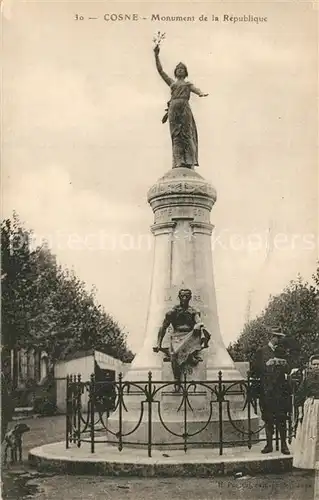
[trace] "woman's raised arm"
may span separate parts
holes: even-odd
[[[159,57],[159,46],[157,45],[154,49],[155,58],[156,66],[157,70],[159,74],[165,82],[166,84],[170,86],[172,84],[174,80],[167,75],[164,71],[161,64]]]

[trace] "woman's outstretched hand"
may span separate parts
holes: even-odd
[[[204,93],[202,93],[198,96],[202,97],[206,97],[210,94]]]
[[[154,48],[154,52],[156,56],[159,55],[160,49],[159,45],[156,45]]]

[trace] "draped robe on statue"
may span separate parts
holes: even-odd
[[[166,330],[171,324],[174,330],[170,335],[170,345],[169,350],[171,359],[174,359],[178,366],[186,372],[190,373],[192,370],[192,366],[196,365],[200,360],[197,355],[202,348],[202,330],[203,326],[200,320],[200,313],[196,309],[189,305],[186,309],[180,305],[176,305],[166,314],[162,328],[166,331]]]

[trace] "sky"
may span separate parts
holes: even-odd
[[[269,295],[278,293],[299,273],[308,280],[314,271],[317,255],[318,209],[317,148],[318,127],[317,92],[317,16],[312,2],[258,2],[174,3],[38,2],[5,0],[2,6],[3,56],[2,97],[2,217],[10,216],[15,209],[26,227],[34,230],[36,242],[45,238],[63,265],[74,270],[87,285],[96,287],[98,300],[128,333],[128,343],[137,352],[143,343],[152,265],[152,238],[149,229],[154,217],[146,199],[147,190],[171,167],[171,147],[168,126],[160,123],[170,92],[155,70],[152,38],[158,30],[167,34],[160,53],[165,71],[171,75],[179,60],[187,64],[190,81],[210,96],[204,99],[193,96],[191,104],[199,132],[199,173],[214,185],[219,196],[210,216],[215,229],[212,239],[215,285],[222,334],[226,345],[238,336],[248,315],[253,318],[266,307]],[[266,22],[222,22],[223,15],[268,17]],[[104,21],[104,14],[137,13],[139,21]],[[151,21],[152,14],[163,16],[195,16],[196,21]],[[199,22],[200,14],[208,15],[209,21]],[[212,14],[219,16],[220,22],[210,21]],[[76,13],[85,20],[76,20]]]

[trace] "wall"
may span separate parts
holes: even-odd
[[[119,360],[108,355],[100,352],[99,351],[95,351],[95,359],[101,369],[106,369],[115,371],[116,375],[116,380],[118,377],[118,375],[122,370],[123,363]]]
[[[58,362],[55,364],[54,371],[56,381],[57,393],[57,408],[60,413],[65,413],[66,409],[66,379],[67,375],[76,375],[80,374],[83,382],[89,381],[91,376],[94,372],[94,357],[101,369],[107,369],[115,371],[117,380],[120,372],[125,373],[130,365],[123,363],[119,360],[98,351],[96,351],[81,357],[78,353],[75,358]],[[88,395],[85,390],[82,399],[83,410],[87,409]]]
[[[81,374],[82,381],[90,381],[90,376],[94,371],[94,355],[92,354],[87,356],[69,360],[57,362],[54,368],[54,372],[56,381],[57,405],[57,410],[60,412],[65,413],[66,409],[66,379],[67,375],[76,375]],[[87,394],[84,394],[82,403],[85,407],[87,403]]]

